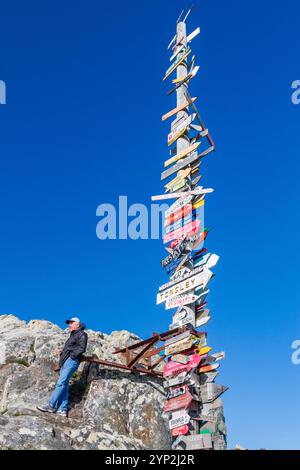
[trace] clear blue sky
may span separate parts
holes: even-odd
[[[118,329],[127,329],[145,337],[153,332],[167,330],[171,314],[155,304],[158,285],[168,282],[159,261],[166,254],[161,241],[100,241],[96,236],[96,207],[103,202],[117,203],[118,195],[128,195],[129,203],[150,203],[150,195],[162,193],[160,176],[167,153],[166,138],[168,124],[161,124],[161,115],[173,107],[175,98],[166,96],[170,85],[162,82],[162,77],[169,64],[166,46],[174,33],[175,22],[182,7],[189,7],[188,2],[169,0],[157,1],[103,2],[94,0],[78,1],[10,1],[1,4],[0,57],[0,79],[7,83],[7,105],[0,107],[1,151],[0,312],[15,314],[24,319],[45,318],[63,326],[66,315],[80,315],[90,328],[108,332]],[[218,152],[207,157],[204,165],[204,185],[215,188],[214,194],[207,197],[206,223],[211,229],[206,246],[221,257],[211,284],[209,303],[214,318],[207,327],[209,343],[216,351],[225,350],[228,356],[222,364],[219,381],[231,387],[223,398],[230,446],[240,443],[251,448],[300,449],[299,406],[300,368],[291,364],[291,342],[300,337],[299,255],[299,139],[300,107],[291,103],[291,82],[300,78],[298,49],[300,4],[295,0],[280,2],[262,0],[222,2],[198,1],[189,21],[189,32],[199,25],[202,33],[192,44],[201,69],[191,86],[192,94],[198,96],[198,107],[216,142]]]

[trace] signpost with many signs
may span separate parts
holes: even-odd
[[[171,54],[170,61],[163,80],[170,79],[174,87],[168,94],[177,97],[176,103],[169,105],[174,108],[162,117],[162,122],[174,117],[167,132],[167,142],[171,155],[162,162],[165,169],[161,175],[167,195],[153,196],[152,200],[171,200],[169,207],[165,212],[163,241],[169,254],[161,260],[161,265],[171,276],[168,282],[159,288],[157,296],[157,304],[164,304],[165,310],[174,309],[169,330],[178,329],[178,333],[167,339],[160,353],[160,360],[164,361],[163,372],[166,400],[163,411],[169,414],[169,426],[173,441],[172,448],[176,450],[213,449],[226,449],[226,428],[224,424],[223,409],[219,398],[228,388],[215,383],[219,361],[225,356],[224,352],[207,355],[212,348],[207,345],[207,333],[199,330],[211,319],[210,309],[206,307],[207,302],[208,284],[214,275],[211,269],[217,264],[219,257],[203,248],[208,232],[204,224],[204,198],[214,191],[197,185],[202,177],[200,173],[200,162],[212,154],[215,148],[212,138],[195,105],[196,97],[191,98],[189,87],[200,68],[195,63],[195,56],[191,54],[193,40],[200,34],[200,28],[196,28],[187,35],[186,20],[190,13],[190,9],[186,15],[182,14],[177,22],[177,31],[168,48]],[[217,406],[218,414],[214,413]]]

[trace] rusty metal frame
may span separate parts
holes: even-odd
[[[124,361],[125,359],[125,364],[120,362],[108,361],[87,356],[84,356],[82,360],[86,362],[100,364],[106,366],[117,368],[130,371],[136,373],[144,374],[152,376],[161,377],[164,375],[155,369],[161,364],[165,357],[165,355],[160,356],[158,360],[153,364],[151,364],[151,358],[157,355],[166,348],[162,346],[154,348],[157,343],[163,342],[188,330],[192,333],[196,332],[185,325],[181,327],[173,329],[163,333],[153,333],[151,337],[121,349],[116,349],[113,354],[120,354]],[[141,367],[139,363],[142,359],[146,363],[145,367]]]

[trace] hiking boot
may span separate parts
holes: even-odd
[[[44,405],[38,406],[36,407],[39,411],[51,413],[56,413],[56,409],[51,407],[49,404]]]
[[[56,413],[56,415],[63,416],[61,417],[66,417],[67,419],[68,415],[67,411],[62,410],[58,410]]]

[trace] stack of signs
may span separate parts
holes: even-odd
[[[170,148],[170,155],[164,162],[165,169],[161,177],[165,185],[165,195],[153,196],[152,200],[175,199],[165,213],[163,242],[168,253],[161,261],[161,266],[170,276],[170,280],[158,289],[157,304],[165,304],[165,310],[175,309],[169,327],[170,335],[164,344],[163,354],[165,362],[163,371],[166,400],[163,411],[169,414],[169,426],[173,441],[172,449],[226,449],[226,429],[220,397],[228,388],[215,383],[215,379],[218,374],[219,362],[224,357],[224,353],[211,354],[211,347],[207,345],[207,332],[197,330],[204,327],[212,317],[207,304],[208,286],[214,274],[212,270],[220,258],[203,247],[208,231],[204,224],[204,214],[205,198],[213,190],[197,185],[203,177],[199,174],[201,161],[215,149],[213,141],[208,130],[204,124],[195,105],[196,98],[191,98],[188,89],[190,83],[195,76],[194,56],[190,61],[191,42],[200,32],[199,28],[186,36],[186,20],[177,22],[177,33],[167,49],[172,49],[171,65],[166,72],[164,80],[177,71],[177,77],[173,82],[174,87],[168,95],[177,96],[177,103],[175,108],[162,117],[163,122],[173,116],[174,120],[168,133],[167,143]]]

